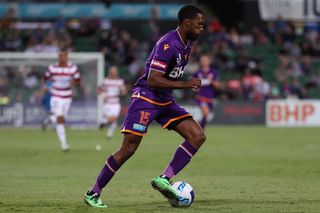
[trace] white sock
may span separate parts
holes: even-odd
[[[109,137],[109,138],[113,136],[113,134],[117,127],[117,122],[115,121],[116,122],[112,122],[109,126],[107,132],[107,137]]]
[[[66,141],[66,137],[64,124],[57,124],[56,127],[56,131],[61,144],[61,148],[64,150],[69,148],[69,146]]]

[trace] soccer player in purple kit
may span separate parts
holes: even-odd
[[[216,69],[210,67],[211,63],[211,59],[210,59],[209,55],[202,55],[200,58],[200,69],[193,74],[194,77],[202,79],[201,80],[201,85],[196,94],[196,101],[201,111],[202,117],[200,122],[200,126],[204,129],[205,126],[208,120],[209,122],[213,117],[212,113],[213,107],[213,103],[215,94],[214,89],[220,88],[220,84],[218,78],[218,73]]]
[[[170,31],[157,42],[149,56],[146,62],[144,75],[137,80],[132,92],[132,100],[121,131],[124,135],[123,141],[119,150],[109,156],[104,166],[100,172],[93,187],[84,195],[84,202],[93,207],[104,208],[109,207],[101,201],[100,196],[103,189],[122,165],[134,154],[141,142],[143,135],[147,133],[147,129],[151,122],[155,120],[164,128],[175,131],[182,136],[185,140],[177,149],[171,161],[160,176],[155,177],[151,182],[152,186],[167,198],[174,199],[179,199],[171,184],[170,180],[182,170],[190,161],[204,142],[206,138],[203,130],[187,111],[176,103],[172,95],[173,89],[198,89],[202,81],[198,78],[193,78],[187,81],[181,81],[180,79],[183,75],[183,71],[188,61],[193,43],[203,31],[204,19],[203,12],[198,8],[192,5],[186,5],[180,9],[178,13],[179,25],[177,29]]]

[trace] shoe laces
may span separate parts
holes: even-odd
[[[169,181],[167,178],[164,178],[166,177],[161,175],[160,178],[162,178],[168,181],[168,182],[171,186],[173,183],[174,182],[170,179]]]
[[[98,201],[100,196],[98,193],[94,193],[92,196],[92,199],[96,201]]]

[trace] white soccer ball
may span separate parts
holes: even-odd
[[[177,207],[188,207],[193,203],[195,196],[193,189],[191,185],[183,181],[178,181],[174,183],[173,183],[172,187],[175,189],[178,195],[178,200],[174,199],[168,199],[169,202],[172,206]]]

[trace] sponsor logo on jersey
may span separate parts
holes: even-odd
[[[158,67],[159,68],[166,69],[167,65],[165,62],[160,61],[156,60],[152,60],[151,65],[152,66]]]

